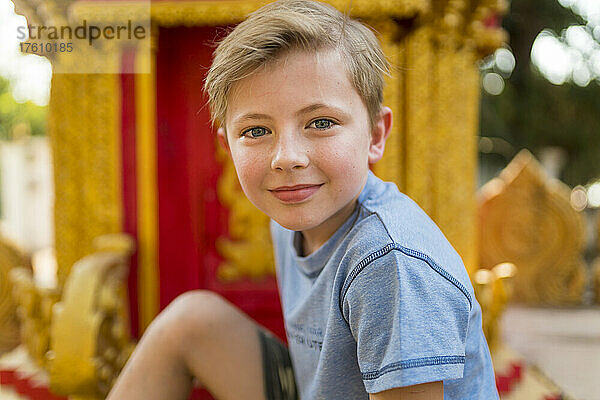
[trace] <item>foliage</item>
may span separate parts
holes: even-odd
[[[21,103],[16,102],[11,93],[10,86],[10,82],[6,79],[0,76],[0,140],[9,140],[13,139],[13,131],[16,125],[25,123],[30,129],[32,135],[44,135],[46,128],[46,107],[38,106],[31,102]]]
[[[510,12],[505,17],[503,25],[510,35],[509,46],[516,59],[516,66],[510,78],[505,81],[506,87],[500,96],[493,96],[483,93],[481,108],[481,136],[501,138],[512,144],[513,152],[500,158],[498,154],[482,155],[482,162],[492,163],[507,162],[520,148],[527,148],[536,153],[542,148],[548,146],[558,146],[566,151],[567,161],[560,178],[570,185],[584,184],[596,177],[600,176],[600,152],[600,82],[594,80],[586,87],[580,87],[570,82],[557,87],[545,79],[530,62],[531,47],[537,35],[544,29],[550,29],[559,34],[570,25],[585,25],[586,21],[568,9],[564,8],[555,0],[512,0]]]

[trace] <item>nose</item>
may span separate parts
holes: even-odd
[[[301,134],[293,130],[289,130],[276,135],[276,140],[274,147],[271,163],[271,168],[275,170],[289,170],[305,168],[309,165],[308,148],[307,144]]]

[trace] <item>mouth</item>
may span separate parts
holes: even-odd
[[[282,186],[272,190],[270,190],[274,197],[285,203],[298,203],[306,200],[319,190],[323,184],[300,184],[302,185],[288,186]]]

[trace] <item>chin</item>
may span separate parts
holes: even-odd
[[[294,231],[304,231],[309,230],[318,226],[320,224],[308,219],[304,219],[301,217],[283,217],[271,216],[271,218],[284,228]]]

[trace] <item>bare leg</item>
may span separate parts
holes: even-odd
[[[180,296],[160,314],[147,330],[108,397],[109,400],[131,400],[188,399],[194,377],[219,400],[239,399],[264,400],[262,361],[258,333],[258,325],[234,306],[216,294],[206,291],[193,291]]]

